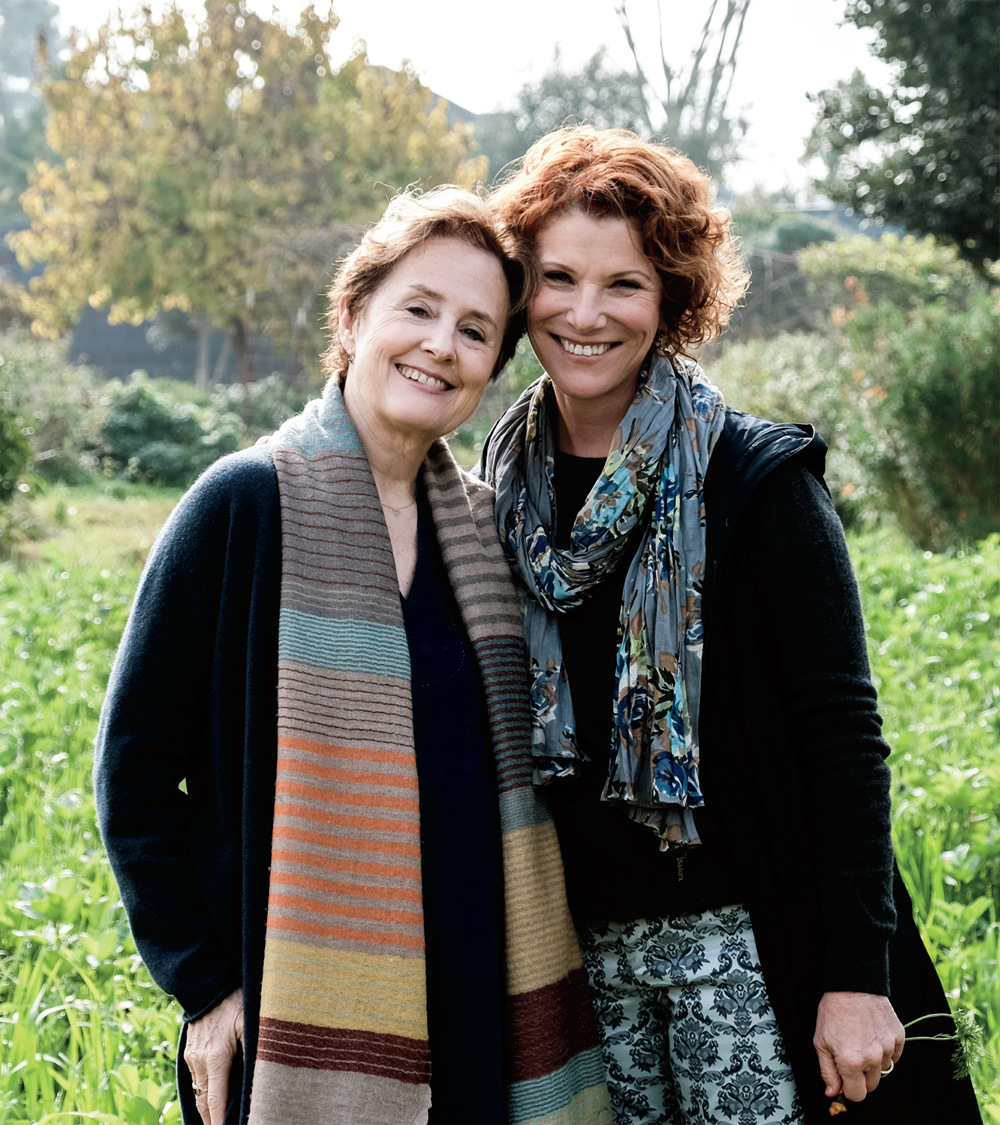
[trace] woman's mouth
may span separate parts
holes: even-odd
[[[579,344],[554,334],[554,337],[568,354],[580,356],[598,356],[602,355],[614,346],[614,342],[599,342],[591,344]]]
[[[423,384],[431,388],[444,391],[452,389],[449,384],[414,368],[397,363],[396,367],[400,374],[406,379]]]

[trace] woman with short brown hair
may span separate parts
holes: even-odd
[[[329,375],[324,394],[259,447],[225,458],[206,472],[176,507],[149,558],[109,684],[94,761],[99,820],[138,947],[156,981],[177,998],[186,1016],[178,1058],[178,1084],[185,1123],[269,1125],[388,1125],[549,1120],[606,1125],[607,1094],[564,889],[549,876],[560,864],[553,826],[532,788],[520,623],[507,567],[495,540],[490,490],[458,468],[442,438],[468,418],[519,337],[523,268],[488,204],[465,190],[446,188],[398,196],[341,267],[331,293]]]

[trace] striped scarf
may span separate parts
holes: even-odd
[[[250,1125],[402,1125],[426,1121],[430,1102],[430,1059],[426,1015],[418,788],[412,729],[409,656],[389,535],[365,452],[334,383],[322,397],[281,428],[270,443],[279,482],[282,525],[282,572],[279,633],[278,764],[259,1035]],[[491,492],[459,470],[445,444],[436,442],[424,465],[424,480],[443,557],[482,675],[497,769],[504,864],[507,983],[505,1014],[507,1057],[506,1115],[510,1122],[605,1123],[612,1119],[580,954],[565,899],[558,843],[550,817],[533,790],[520,618],[493,523]]]

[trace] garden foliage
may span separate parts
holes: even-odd
[[[42,480],[61,480],[71,483],[83,483],[93,471],[94,463],[88,452],[96,436],[95,408],[99,405],[101,381],[89,368],[67,365],[65,343],[32,340],[22,331],[13,331],[0,336],[0,407],[20,420],[19,426],[29,445],[29,457],[23,470]]]
[[[307,395],[290,387],[276,374],[249,384],[218,385],[206,394],[186,383],[150,379],[138,371],[126,381],[103,381],[90,368],[66,365],[63,344],[28,339],[23,333],[11,332],[0,338],[0,366],[5,384],[0,395],[0,410],[10,417],[11,441],[4,443],[3,479],[11,478],[11,489],[21,480],[83,484],[97,476],[184,487],[219,456],[254,443],[303,408]]]
[[[117,571],[73,564],[67,558],[65,565],[15,572],[9,563],[0,568],[0,627],[13,643],[2,646],[0,703],[0,1122],[35,1122],[60,1111],[109,1114],[102,1120],[131,1125],[180,1121],[171,1075],[178,1025],[177,1012],[153,986],[134,948],[95,823],[91,785],[92,745],[104,687],[138,576],[138,567]]]
[[[884,235],[878,242],[862,237],[810,247],[800,252],[799,261],[827,309],[825,330],[817,334],[780,334],[769,339],[730,346],[710,368],[732,405],[778,421],[808,421],[816,425],[831,448],[829,482],[846,523],[861,515],[893,517],[918,547],[935,549],[988,534],[1000,527],[1000,322],[996,291],[990,292],[968,264],[934,241]]]
[[[9,563],[0,565],[0,625],[14,640],[0,654],[0,1125],[46,1120],[46,1114],[93,1114],[111,1125],[178,1121],[172,1074],[179,1013],[152,984],[135,951],[95,826],[91,786],[92,744],[108,671],[138,577],[137,564],[111,569],[97,560],[82,564],[65,549],[43,565],[19,571]],[[912,894],[924,937],[955,1007],[971,1011],[986,1037],[986,1052],[972,1072],[988,1122],[1000,1125],[1000,1101],[995,1093],[1000,1064],[1000,925],[1000,834],[996,825],[1000,799],[1000,662],[994,644],[1000,608],[1000,536],[980,544],[977,550],[927,557],[884,530],[850,540],[866,614],[871,658],[879,689],[894,782],[894,833],[902,874]]]

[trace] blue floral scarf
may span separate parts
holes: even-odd
[[[704,805],[699,779],[698,718],[702,661],[701,593],[705,554],[704,479],[711,453],[724,424],[724,399],[694,362],[656,356],[640,377],[637,393],[616,434],[604,469],[577,515],[568,551],[555,548],[554,458],[557,410],[547,374],[527,389],[496,426],[485,455],[485,476],[496,491],[496,520],[504,550],[522,589],[526,591],[524,632],[530,659],[535,780],[538,785],[575,774],[583,755],[577,744],[570,686],[564,670],[557,614],[577,605],[619,565],[627,565],[616,672],[617,693],[609,710],[610,768],[602,799],[619,803],[630,817],[655,829],[663,847],[699,844],[691,809]],[[642,521],[646,526],[633,559],[623,560],[630,532]]]

